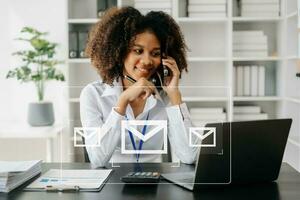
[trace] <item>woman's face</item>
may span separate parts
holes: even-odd
[[[147,31],[137,35],[125,59],[124,63],[124,67],[123,74],[129,75],[136,80],[140,79],[141,77],[150,78],[152,74],[156,71],[156,68],[160,65],[161,61],[160,43],[157,37],[152,33]]]

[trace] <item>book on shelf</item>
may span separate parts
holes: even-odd
[[[134,2],[140,2],[145,3],[143,2],[147,3],[151,2],[152,3],[168,2],[171,2],[171,0],[134,0]]]
[[[267,43],[261,44],[253,44],[247,43],[249,44],[239,43],[235,43],[234,45],[233,43],[233,48],[234,52],[236,49],[236,51],[243,50],[267,50],[268,48]]]
[[[244,12],[260,12],[258,11],[265,12],[275,12],[277,11],[278,13],[279,9],[280,9],[278,4],[256,4],[258,5],[254,4],[245,4],[247,5],[242,4],[241,9],[242,14]]]
[[[266,57],[268,56],[268,52],[266,51],[251,51],[247,50],[249,51],[234,51],[233,54],[234,57]]]
[[[237,67],[233,66],[233,74],[232,78],[233,82],[232,83],[232,90],[233,96],[237,96]]]
[[[138,9],[142,8],[146,8],[150,9],[154,8],[167,9],[171,9],[172,5],[171,1],[154,2],[143,2],[135,1],[134,6],[134,7]]]
[[[225,14],[226,10],[226,5],[198,5],[194,4],[196,5],[188,5],[188,12],[224,12]]]
[[[188,16],[190,17],[199,18],[211,18],[209,17],[214,18],[224,18],[226,17],[226,13],[224,12],[188,12]]]
[[[253,36],[255,37],[242,35],[235,36],[237,35],[233,35],[233,44],[267,44],[267,36],[265,35],[257,37]]]
[[[88,32],[86,31],[81,31],[83,32],[79,32],[78,35],[78,46],[79,54],[79,58],[86,58],[85,54],[85,50],[88,37]]]
[[[260,96],[264,96],[265,94],[265,67],[263,66],[259,66],[258,69],[258,95]]]
[[[273,12],[258,12],[252,11],[254,12],[243,12],[241,13],[241,17],[257,17],[255,18],[264,17],[279,17],[279,11]]]
[[[250,70],[251,84],[251,88],[250,95],[253,96],[258,96],[258,66],[254,65],[250,67],[252,68]]]
[[[214,120],[216,119],[221,120],[225,120],[226,118],[226,113],[198,113],[200,114],[196,113],[198,114],[191,114],[191,119],[194,120]]]
[[[236,69],[234,76],[236,80],[235,83],[236,96],[264,96],[265,94],[265,80],[266,82],[265,73],[265,66],[258,66],[254,65],[252,66],[239,66],[235,67]]]
[[[234,106],[233,109],[233,113],[236,114],[257,114],[261,113],[261,107],[259,106]]]
[[[171,9],[166,9],[154,8],[150,9],[144,8],[140,8],[138,9],[141,13],[142,14],[144,15],[150,12],[151,11],[161,11],[166,13],[167,14],[171,15],[172,13]]]
[[[246,96],[250,96],[250,88],[251,90],[250,85],[251,87],[250,82],[250,66],[244,66],[243,69],[243,81],[244,79],[243,86],[243,95]]]
[[[223,108],[221,107],[210,107],[208,108],[204,107],[200,107],[198,108],[191,108],[190,111],[191,116],[193,114],[208,114],[206,113],[214,114],[223,113]]]
[[[228,0],[188,0],[188,3],[191,4],[207,4],[205,5],[210,4],[208,5],[213,4],[224,4],[228,3],[226,1]]]
[[[241,121],[256,120],[261,120],[268,119],[268,114],[266,113],[260,113],[258,114],[234,114],[233,116],[233,120],[236,121]]]
[[[233,31],[233,35],[234,37],[243,36],[248,36],[246,37],[253,36],[258,36],[256,37],[264,36],[264,32],[260,30],[258,31],[252,30],[248,30],[246,31]]]
[[[236,75],[236,90],[237,96],[243,96],[243,66],[237,66],[236,69],[237,67],[236,72],[237,72]]]
[[[279,0],[242,0],[241,3],[244,4],[279,4]]]

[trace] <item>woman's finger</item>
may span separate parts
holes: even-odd
[[[177,69],[177,65],[170,64],[170,62],[167,62],[163,60],[163,65],[167,66],[172,72],[173,75],[178,76],[180,75],[180,72],[178,68]]]

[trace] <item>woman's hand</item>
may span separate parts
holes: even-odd
[[[131,102],[139,98],[146,99],[151,95],[156,92],[156,89],[152,82],[149,81],[145,78],[140,78],[139,80],[125,90],[120,96],[119,100],[115,109],[119,114],[124,115],[126,110],[127,105]]]
[[[171,75],[172,76],[164,77],[164,86],[162,87],[163,89],[167,94],[170,99],[171,103],[174,105],[178,105],[182,103],[181,96],[181,94],[178,87],[179,83],[179,80],[180,72],[177,65],[176,60],[171,57],[167,56],[167,58],[163,58],[162,60],[162,64],[171,70]]]

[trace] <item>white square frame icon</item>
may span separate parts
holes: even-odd
[[[190,127],[189,130],[189,146],[192,147],[216,147],[216,127]],[[212,134],[213,136],[213,143],[211,144],[202,144],[202,141],[206,138]],[[193,144],[193,140],[192,142],[193,134],[201,140],[201,143],[199,144]],[[202,135],[198,132],[202,132],[204,133],[203,135]],[[206,131],[206,133],[205,133],[204,132]]]
[[[121,153],[124,154],[167,154],[168,152],[167,147],[168,149],[167,134],[167,121],[165,120],[122,120],[121,125]],[[163,130],[163,149],[161,150],[132,150],[126,149],[125,141],[128,130],[130,130],[132,133],[134,135],[144,142],[145,142],[150,139],[161,130]],[[140,125],[153,126],[158,126],[149,131],[144,135],[137,130],[132,128],[131,126],[142,126]]]
[[[100,147],[101,135],[101,133],[102,129],[98,127],[74,127],[74,147]],[[79,144],[76,142],[80,141],[76,138],[81,137],[83,137],[80,140],[83,138],[88,139],[94,136],[95,135],[97,136],[97,140],[96,144]]]

